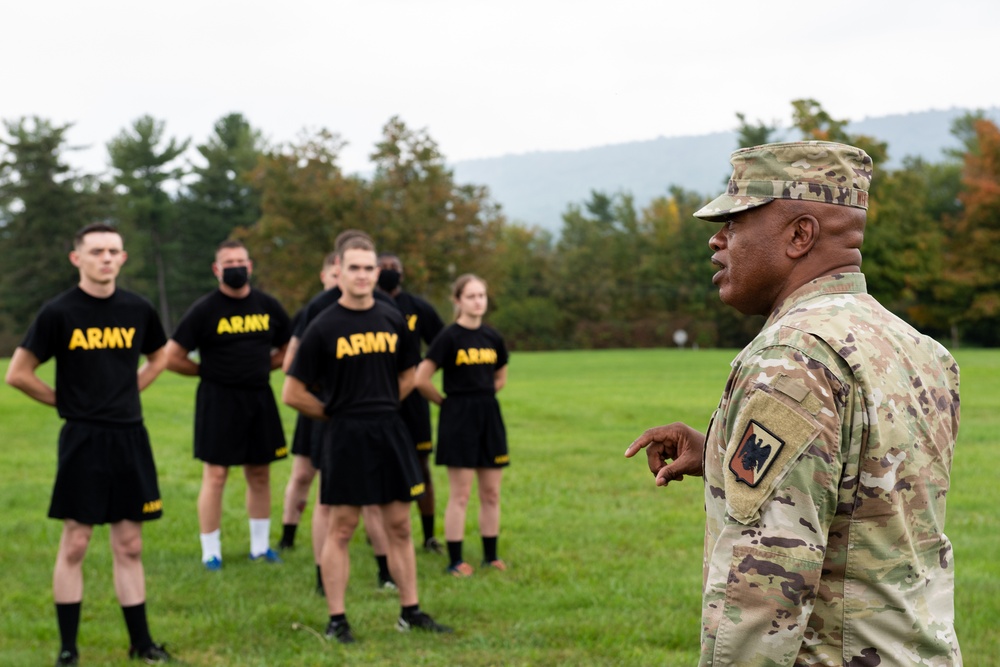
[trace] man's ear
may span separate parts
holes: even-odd
[[[787,246],[786,251],[790,259],[798,259],[808,254],[817,243],[820,231],[820,225],[818,219],[808,214],[800,214],[790,224],[792,234]]]

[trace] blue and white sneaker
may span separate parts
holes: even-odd
[[[262,560],[268,563],[279,564],[283,562],[278,553],[271,548],[269,548],[264,553],[257,555],[250,554],[248,558],[252,561],[260,561]]]
[[[222,569],[222,559],[216,556],[212,556],[209,560],[202,562],[206,570],[211,572],[218,571]]]

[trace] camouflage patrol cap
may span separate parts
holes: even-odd
[[[862,149],[839,143],[820,141],[805,141],[768,144],[737,150],[731,156],[733,171],[726,193],[722,194],[693,214],[697,217],[711,221],[720,221],[733,214],[766,204],[776,199],[798,199],[868,209],[868,191],[872,177],[873,161]]]

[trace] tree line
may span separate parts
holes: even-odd
[[[559,236],[509,220],[485,186],[458,183],[428,130],[410,128],[398,117],[390,118],[370,156],[374,169],[369,177],[345,173],[338,162],[344,139],[325,129],[304,133],[294,141],[270,147],[241,113],[219,118],[207,142],[196,147],[202,164],[183,164],[190,141],[166,136],[165,123],[145,115],[107,142],[111,176],[103,178],[74,171],[65,163],[67,126],[36,117],[4,121],[0,160],[0,354],[11,353],[42,303],[76,282],[76,272],[66,259],[74,231],[94,220],[111,221],[122,230],[129,256],[119,283],[148,297],[157,307],[169,332],[195,298],[217,286],[210,270],[216,244],[231,236],[245,241],[255,262],[254,282],[295,311],[320,288],[317,273],[337,234],[350,227],[369,231],[380,250],[398,254],[404,263],[404,288],[429,298],[448,319],[448,286],[457,275],[473,270],[490,282],[491,321],[516,349],[672,346],[674,331],[685,330],[689,345],[738,347],[760,327],[760,318],[745,318],[722,304],[712,283],[707,241],[714,229],[691,214],[717,193],[697,193],[664,183],[664,194],[639,209],[629,193],[592,191],[589,200],[567,203]],[[862,265],[872,293],[904,320],[952,344],[996,346],[1000,338],[1000,129],[978,112],[961,117],[952,129],[961,146],[934,163],[906,157],[895,171],[882,169],[890,148],[876,138],[846,133],[847,120],[834,119],[814,100],[792,101],[792,126],[803,138],[839,141],[863,147],[876,161]],[[775,140],[780,128],[737,115],[739,144],[746,147]],[[720,189],[729,175],[720,156]]]

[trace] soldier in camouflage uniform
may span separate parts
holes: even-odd
[[[706,436],[680,422],[647,430],[627,448],[626,457],[644,448],[658,486],[688,475],[704,475],[706,516],[701,665],[941,666],[962,664],[954,626],[953,548],[943,531],[950,470],[959,422],[959,368],[943,346],[901,321],[867,294],[860,253],[873,162],[862,149],[828,142],[798,142],[749,147],[732,154],[734,172],[727,191],[694,215],[723,225],[710,240],[721,300],[744,313],[768,315],[762,331],[737,357]]]

